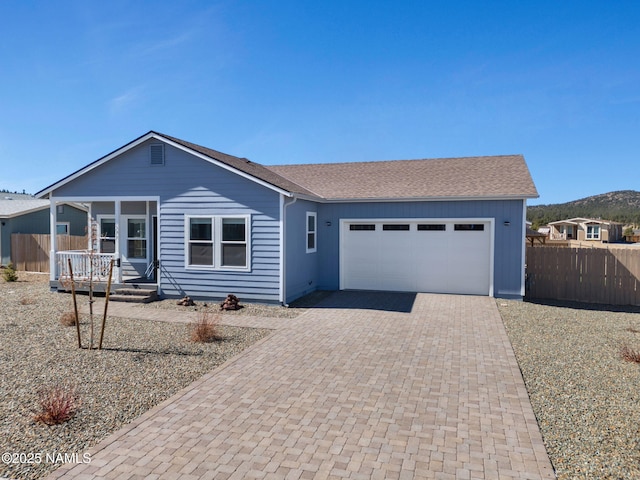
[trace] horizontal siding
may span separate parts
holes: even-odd
[[[312,253],[306,253],[306,244],[307,212],[317,212],[318,204],[307,201],[299,200],[286,208],[286,226],[287,230],[286,239],[286,301],[290,302],[318,288],[318,265],[320,257],[318,252]],[[318,224],[321,218],[317,218]]]
[[[165,164],[161,166],[150,166],[149,144],[158,142],[154,140],[134,148],[53,192],[53,196],[104,197],[110,199],[118,196],[159,197],[160,277],[163,293],[169,297],[222,298],[231,292],[243,300],[278,301],[280,280],[279,229],[279,194],[246,178],[165,144]],[[198,271],[185,268],[185,215],[251,215],[251,272],[210,271]]]

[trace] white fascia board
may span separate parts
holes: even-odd
[[[51,197],[51,201],[57,203],[94,202],[132,201],[153,201],[160,202],[160,196],[83,196],[73,197],[63,196],[61,197]]]
[[[358,198],[336,199],[315,199],[314,201],[321,203],[364,203],[417,202],[453,201],[472,201],[519,200],[526,201],[527,198],[536,198],[538,197],[524,196],[489,196],[485,197],[479,196],[471,196],[469,197],[417,197],[395,198]]]

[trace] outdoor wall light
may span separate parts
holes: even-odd
[[[510,221],[506,220],[505,222],[504,220],[504,225],[505,227],[509,227],[510,225]]]
[[[330,222],[332,221],[326,221],[325,224],[327,227],[330,227],[332,223]]]

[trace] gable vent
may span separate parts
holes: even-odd
[[[151,144],[150,147],[150,165],[164,165],[165,161],[164,154],[164,144]]]

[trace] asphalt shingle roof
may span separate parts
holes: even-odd
[[[232,167],[236,169],[268,183],[288,192],[309,195],[314,195],[305,188],[283,177],[277,173],[262,165],[251,161],[245,158],[237,157],[173,137],[159,133],[157,134],[187,148]]]
[[[523,156],[514,155],[408,160],[265,166],[246,159],[233,156],[160,133],[158,134],[185,147],[217,160],[252,176],[289,192],[317,197],[327,200],[439,198],[500,197],[536,198],[538,194]]]
[[[187,149],[219,162],[284,191],[321,200],[360,200],[496,198],[537,198],[538,194],[523,156],[513,155],[407,160],[265,166],[247,159],[234,156],[164,134],[152,131],[37,193],[38,197],[45,196],[60,185],[81,174],[150,135],[167,140]]]
[[[10,200],[6,199],[2,196],[0,196],[0,217],[7,218],[43,208],[48,207],[50,203],[49,200],[29,199],[12,199]]]
[[[536,198],[538,194],[525,161],[522,155],[493,156],[366,162],[286,165],[267,167],[272,171],[309,190],[318,196],[327,200],[439,198],[498,197],[519,197]]]

